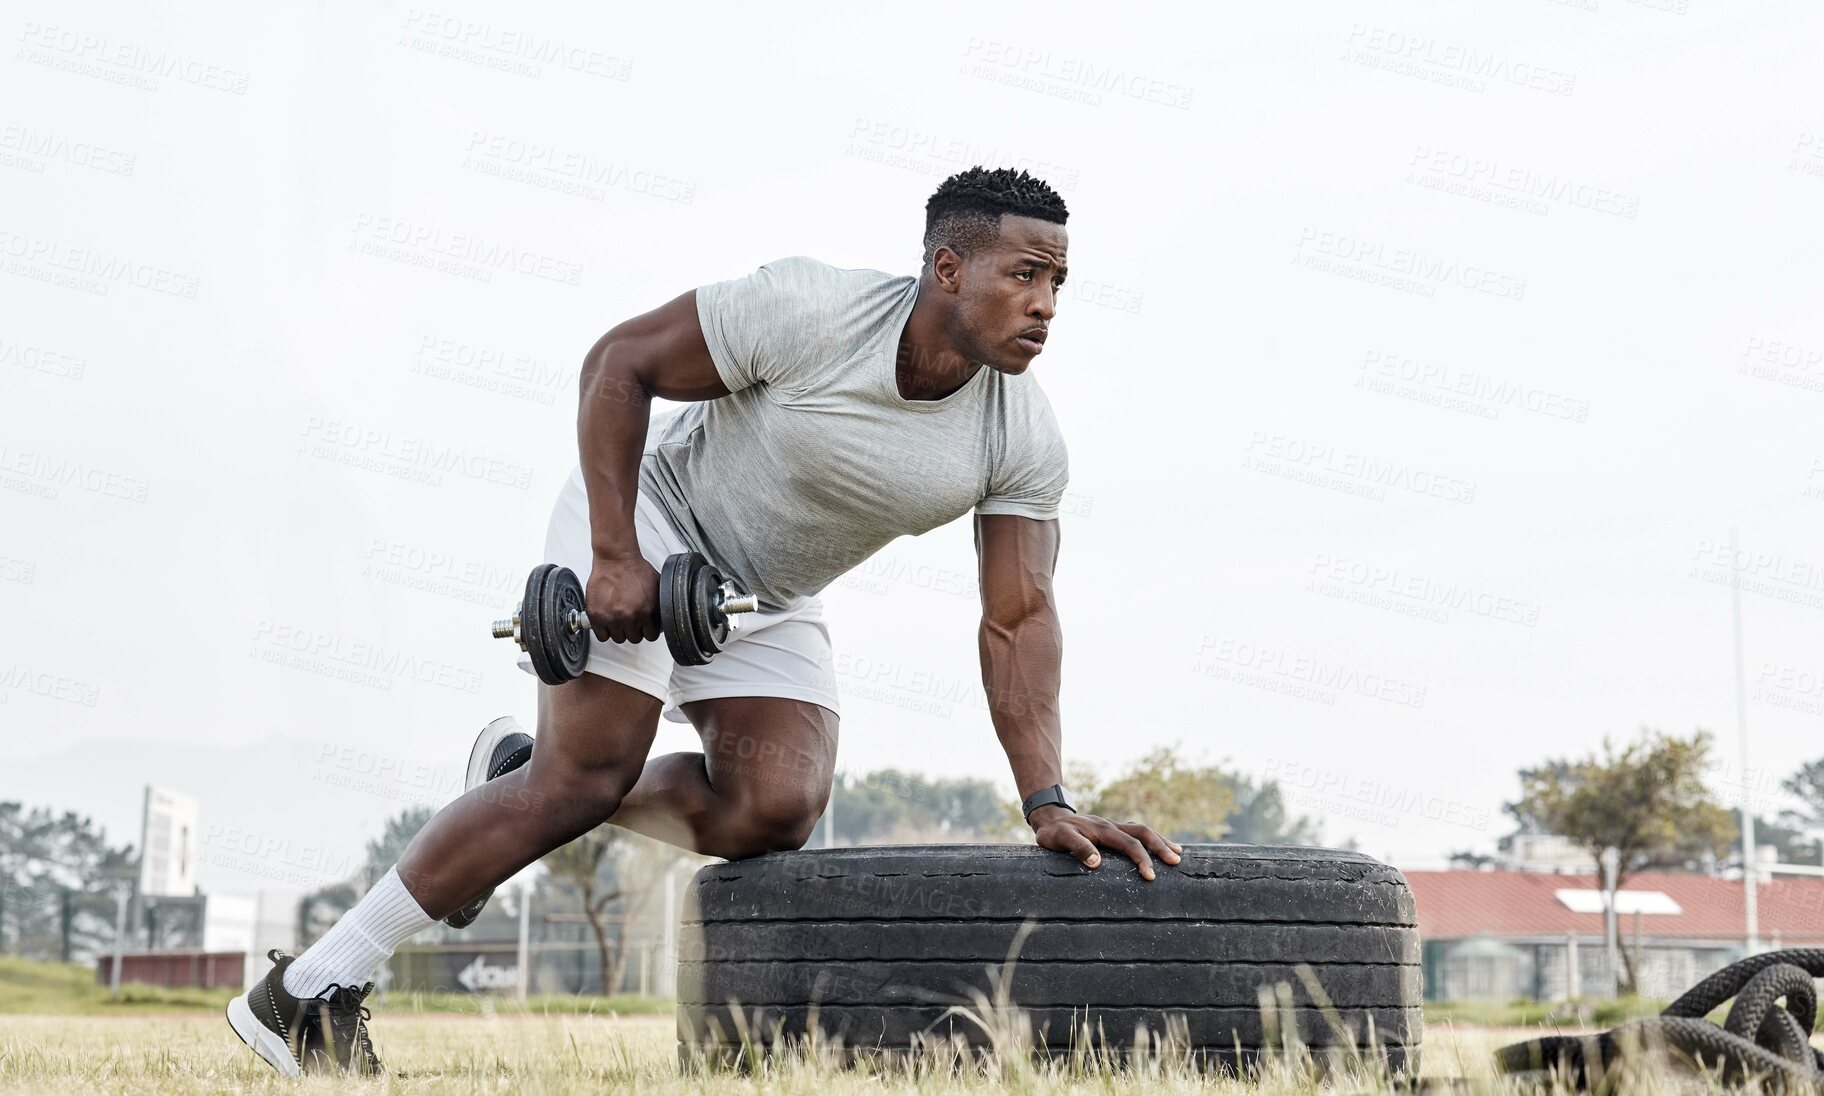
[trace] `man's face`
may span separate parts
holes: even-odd
[[[968,358],[1009,374],[1021,374],[1042,350],[1066,274],[1067,233],[1063,225],[1020,216],[1001,215],[999,241],[962,262],[951,334]]]

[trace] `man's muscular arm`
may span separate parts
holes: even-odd
[[[580,371],[578,427],[580,462],[589,504],[594,561],[586,598],[597,638],[619,641],[657,640],[660,634],[656,612],[656,574],[640,555],[633,523],[639,464],[649,424],[650,399],[655,396],[678,401],[710,400],[729,394],[713,363],[700,325],[694,289],[651,311],[623,322],[601,337],[589,352]]]
[[[1009,761],[1022,798],[1062,780],[1061,726],[1058,705],[1063,641],[1051,584],[1060,543],[1059,524],[1016,515],[976,515],[975,538],[979,560],[983,615],[979,632],[980,658],[991,718]],[[1154,878],[1149,853],[1175,865],[1180,848],[1138,821],[1119,824],[1049,804],[1033,811],[1030,821],[1040,846],[1072,854],[1092,869],[1100,864],[1099,844],[1133,858],[1144,878]]]

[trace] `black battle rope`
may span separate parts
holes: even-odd
[[[1813,978],[1824,977],[1824,948],[1776,950],[1746,958],[1709,975],[1656,1016],[1632,1021],[1591,1036],[1547,1036],[1509,1045],[1496,1052],[1497,1069],[1509,1073],[1556,1069],[1580,1090],[1602,1084],[1602,1075],[1629,1054],[1661,1046],[1707,1068],[1722,1067],[1722,1080],[1737,1085],[1756,1075],[1789,1092],[1824,1092],[1824,1053],[1809,1045],[1817,1014],[1817,993]],[[1721,1028],[1703,1017],[1733,996],[1734,1002]]]

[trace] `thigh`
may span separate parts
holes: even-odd
[[[701,738],[709,783],[720,795],[741,801],[824,802],[832,785],[839,733],[838,713],[816,703],[775,696],[719,697],[687,702],[681,706]]]
[[[655,738],[662,700],[644,691],[596,673],[587,673],[561,686],[538,685],[538,729],[530,765],[534,780],[544,776],[563,778],[571,775],[619,773],[628,777],[629,787],[641,768]]]

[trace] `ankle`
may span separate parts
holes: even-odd
[[[286,968],[281,978],[285,991],[301,999],[319,997],[333,985],[359,987],[368,982],[399,944],[434,923],[403,884],[396,868],[389,870],[362,899],[324,935]]]

